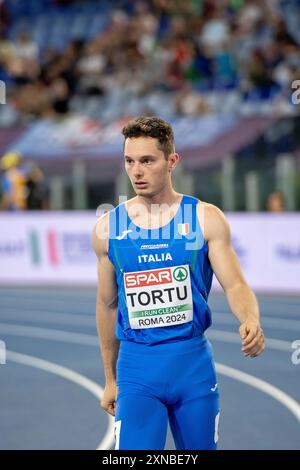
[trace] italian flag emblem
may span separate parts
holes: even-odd
[[[189,232],[189,223],[186,223],[182,224],[178,224],[178,230],[179,234],[184,236],[188,234]]]

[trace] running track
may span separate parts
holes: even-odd
[[[6,364],[0,364],[0,449],[108,449],[113,447],[112,421],[99,405],[104,379],[100,359],[94,313],[96,290],[91,288],[2,288],[0,290],[0,340],[5,341],[7,351]],[[300,366],[292,363],[292,342],[300,339],[300,297],[271,296],[259,295],[264,330],[267,338],[267,349],[260,358],[244,358],[240,350],[237,322],[229,312],[224,296],[220,294],[211,294],[210,301],[213,313],[213,324],[208,335],[213,345],[218,371],[221,402],[219,449],[300,449]],[[173,449],[172,437],[168,435],[166,449]]]

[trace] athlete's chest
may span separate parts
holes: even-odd
[[[117,265],[116,267],[123,273],[137,271],[141,271],[176,266],[190,264],[195,256],[195,249],[188,249],[189,242],[183,239],[166,239],[162,238],[158,240],[152,238],[138,239],[127,238],[126,240],[119,240],[123,243],[118,243],[118,240],[114,240],[114,255]]]

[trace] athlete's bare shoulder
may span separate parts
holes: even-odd
[[[92,245],[95,252],[98,258],[104,255],[107,255],[108,251],[109,228],[109,212],[106,212],[98,218],[96,223],[94,226],[92,236]]]
[[[203,201],[199,201],[197,207],[197,212],[198,218],[205,240],[208,241],[218,238],[226,238],[230,237],[229,226],[228,222],[223,212],[216,206],[212,204]]]

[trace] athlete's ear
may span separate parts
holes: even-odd
[[[173,153],[169,155],[168,162],[169,166],[168,171],[171,172],[175,169],[179,160],[179,154],[175,153]]]

